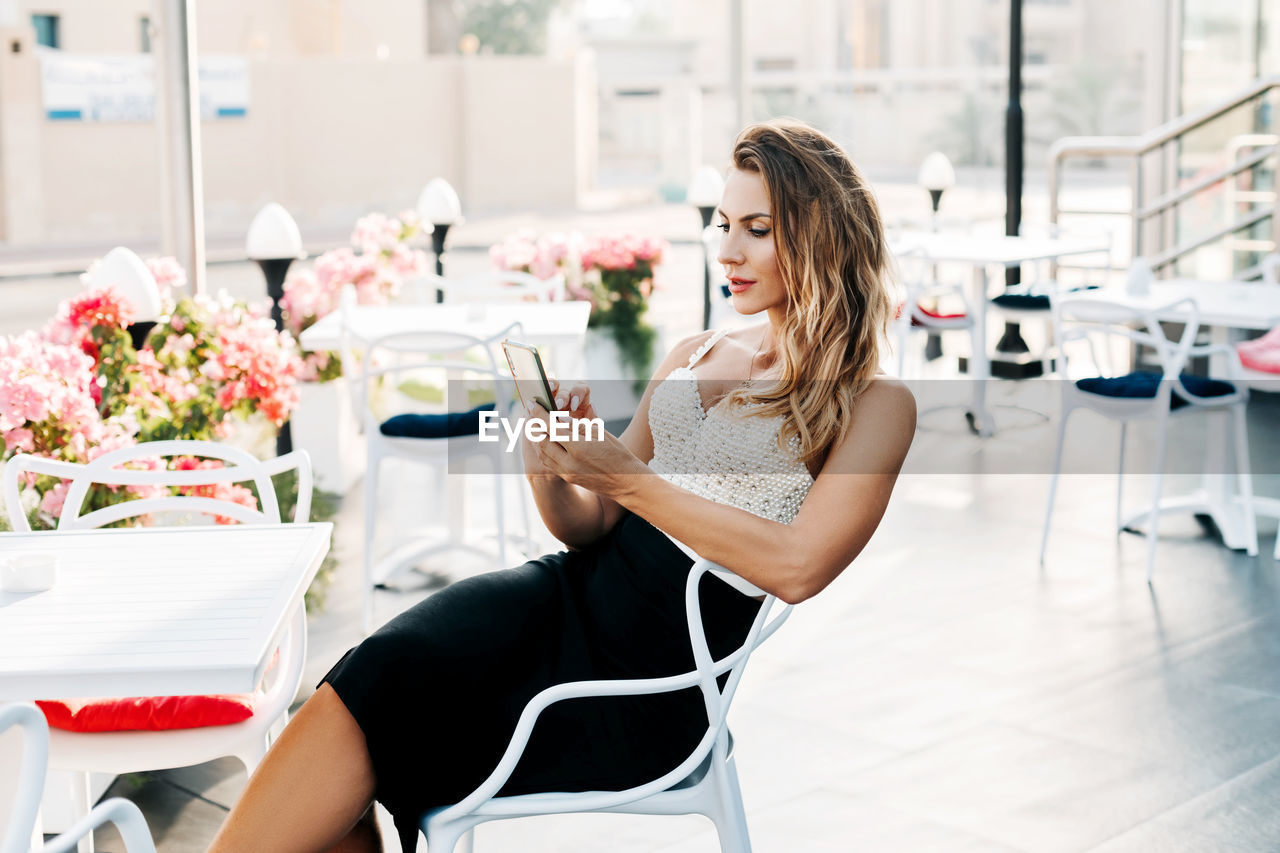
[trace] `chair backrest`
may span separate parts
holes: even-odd
[[[504,414],[509,412],[516,400],[514,383],[508,370],[501,366],[495,351],[503,339],[522,337],[522,325],[518,321],[486,339],[459,332],[406,332],[389,334],[369,342],[362,348],[358,368],[351,377],[357,414],[367,435],[376,434],[382,421],[406,407],[434,412],[465,411],[492,400]],[[400,403],[387,407],[388,391],[397,392]]]
[[[1067,347],[1072,341],[1084,341],[1089,347],[1095,376],[1103,373],[1102,362],[1098,359],[1094,340],[1101,340],[1106,347],[1118,340],[1147,347],[1155,351],[1164,379],[1176,380],[1184,370],[1199,328],[1198,309],[1193,298],[1184,298],[1159,306],[1150,306],[1133,303],[1123,297],[1107,295],[1098,291],[1087,291],[1076,294],[1051,295],[1051,312],[1055,338],[1063,348],[1063,354],[1069,365],[1071,360]],[[1167,336],[1157,317],[1175,309],[1185,318],[1183,332],[1176,342]]]
[[[425,276],[425,285],[428,290],[438,290],[444,292],[445,303],[472,303],[526,301],[546,302],[564,300],[566,292],[566,281],[564,275],[557,273],[545,279],[521,271],[491,271],[457,279],[453,279],[432,275]]]
[[[921,301],[927,298],[943,296],[960,304],[962,312],[967,316],[972,316],[970,303],[963,284],[955,282],[939,282],[937,274],[937,265],[922,246],[907,247],[895,256],[897,282],[904,307],[895,319],[895,324],[903,324],[909,328],[913,323],[926,327],[937,325],[937,319],[922,311]]]
[[[0,707],[0,736],[13,727],[22,729],[23,741],[22,759],[18,769],[18,783],[11,813],[7,820],[0,816],[0,853],[36,853],[30,846],[44,789],[49,749],[48,725],[43,714],[31,703],[14,703]],[[144,816],[134,803],[120,798],[114,798],[100,803],[65,832],[43,845],[36,839],[40,853],[69,853],[77,848],[78,842],[91,834],[94,829],[108,822],[114,822],[127,851],[131,853],[154,853],[155,849]]]
[[[1262,281],[1267,284],[1280,284],[1280,253],[1272,252],[1263,257],[1259,264],[1262,275]]]
[[[689,571],[685,593],[687,624],[696,669],[684,674],[657,678],[565,683],[549,687],[528,701],[505,753],[492,774],[466,798],[434,815],[431,820],[450,821],[470,814],[499,815],[524,815],[607,809],[643,799],[673,787],[694,772],[710,755],[724,761],[728,748],[727,714],[751,653],[789,618],[792,606],[783,604],[777,614],[770,616],[779,600],[767,594],[741,646],[718,661],[712,658],[702,624],[699,591],[700,580],[706,573],[728,571],[707,560],[697,560]],[[581,697],[639,695],[672,692],[697,686],[701,692],[708,721],[707,729],[685,760],[658,778],[624,790],[561,794],[536,794],[493,799],[515,769],[541,712],[555,702]],[[718,678],[728,675],[723,690],[718,687]]]
[[[0,837],[0,853],[27,853],[43,794],[49,747],[48,728],[44,716],[34,705],[26,703],[14,703],[0,706],[0,735],[15,726],[22,731],[22,759],[18,766],[16,794],[10,814],[7,819],[0,819],[0,826],[5,829]]]
[[[271,477],[296,468],[298,479],[298,496],[293,521],[309,521],[313,481],[309,456],[302,450],[267,460],[260,460],[243,450],[214,442],[191,440],[171,440],[137,444],[106,453],[86,465],[24,454],[15,455],[4,467],[4,499],[11,526],[18,531],[30,530],[20,499],[20,478],[24,472],[49,475],[70,481],[57,526],[59,530],[87,529],[138,516],[168,512],[193,513],[230,518],[243,523],[281,523],[281,515]],[[250,482],[256,489],[260,510],[227,500],[196,494],[170,494],[169,488],[189,489]],[[140,488],[159,493],[121,502],[80,514],[90,488],[95,485]],[[127,468],[119,466],[143,460],[151,464],[169,457],[191,457],[219,460],[223,467],[180,470]]]

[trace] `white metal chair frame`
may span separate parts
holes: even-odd
[[[135,804],[125,799],[114,798],[99,804],[67,831],[45,845],[38,831],[37,820],[49,752],[49,732],[44,716],[35,706],[28,703],[13,703],[0,708],[0,734],[15,726],[23,731],[23,756],[19,766],[17,795],[10,819],[3,824],[7,826],[0,840],[0,853],[68,853],[83,839],[91,836],[94,829],[108,822],[115,823],[128,851],[135,853],[154,853],[155,849],[143,815]]]
[[[366,439],[366,471],[364,481],[363,628],[366,635],[373,629],[373,591],[426,556],[459,547],[492,557],[494,553],[449,535],[442,540],[425,541],[415,536],[394,546],[388,556],[375,563],[373,552],[376,533],[378,484],[381,463],[387,458],[405,458],[440,467],[475,457],[489,458],[494,475],[498,568],[508,568],[504,474],[521,472],[507,470],[508,457],[516,456],[515,465],[520,466],[518,455],[505,452],[505,441],[481,443],[474,434],[445,438],[387,436],[381,433],[382,416],[375,411],[370,399],[377,384],[411,372],[432,371],[448,379],[460,377],[489,384],[499,413],[506,418],[512,411],[516,401],[514,382],[499,366],[493,351],[502,338],[519,337],[523,327],[517,322],[487,339],[456,332],[402,332],[383,336],[363,345],[358,369],[348,371],[345,366],[357,364],[352,333],[344,322],[342,353],[344,370],[351,379],[352,399]],[[526,538],[529,533],[527,502],[521,483],[515,484],[524,517]],[[465,360],[466,353],[483,354],[481,362]]]
[[[792,606],[783,604],[777,614],[769,618],[778,600],[767,594],[741,647],[717,661],[712,658],[701,620],[699,582],[707,572],[732,574],[708,560],[697,560],[689,571],[685,595],[688,628],[696,669],[686,673],[659,678],[570,682],[549,687],[532,698],[523,710],[506,751],[490,776],[465,798],[454,805],[430,811],[419,822],[432,853],[451,853],[460,839],[471,841],[472,828],[486,821],[559,813],[604,812],[640,814],[703,814],[714,822],[723,852],[740,853],[750,850],[749,836],[727,722],[728,710],[752,651],[777,630],[790,614]],[[697,686],[701,690],[708,719],[708,729],[686,759],[661,777],[625,790],[496,796],[518,764],[540,713],[555,702],[578,698],[651,694],[677,691]],[[717,678],[728,672],[724,690],[718,690]]]
[[[1190,297],[1159,307],[1142,311],[1101,296],[1053,296],[1054,335],[1063,353],[1072,340],[1085,340],[1089,346],[1096,374],[1099,366],[1091,337],[1118,338],[1154,349],[1162,369],[1162,379],[1154,397],[1112,397],[1082,390],[1068,375],[1062,382],[1062,412],[1058,427],[1054,461],[1040,551],[1040,563],[1044,561],[1069,417],[1078,409],[1089,409],[1121,424],[1116,515],[1118,533],[1146,520],[1148,541],[1147,580],[1153,577],[1158,539],[1158,519],[1161,512],[1185,511],[1187,507],[1161,507],[1161,496],[1169,419],[1196,412],[1230,412],[1233,422],[1239,497],[1243,507],[1249,556],[1257,555],[1257,540],[1247,442],[1246,413],[1249,391],[1240,381],[1240,364],[1233,348],[1221,345],[1194,345],[1199,323],[1197,306]],[[1124,514],[1123,491],[1125,442],[1128,423],[1135,420],[1150,420],[1155,422],[1156,441],[1151,502],[1148,508],[1128,516]],[[1188,390],[1180,377],[1190,357],[1203,355],[1222,355],[1228,367],[1227,381],[1235,383],[1236,392],[1220,396],[1200,397]],[[1185,310],[1184,332],[1176,343],[1165,336],[1156,316],[1176,308]],[[1174,395],[1189,404],[1176,411],[1170,409]]]
[[[1042,375],[1047,376],[1054,372],[1054,361],[1063,359],[1061,348],[1054,336],[1052,308],[1020,308],[1006,307],[989,298],[987,308],[992,315],[1006,322],[1019,323],[1039,322],[1045,327],[1045,347],[1041,353]],[[1033,276],[1022,283],[1019,290],[1011,292],[1031,293],[1035,292],[1052,298],[1057,295],[1073,292],[1076,288],[1064,286],[1059,278],[1044,277],[1039,274],[1043,263],[1032,264]],[[1099,252],[1105,256],[1101,265],[1086,267],[1074,267],[1078,269],[1096,269],[1104,275],[1110,272],[1113,238],[1109,231],[1099,236],[1105,237],[1106,249]],[[1047,235],[1055,238],[1063,235],[1055,225],[1047,229]],[[1051,267],[1060,268],[1056,258]],[[1019,228],[1020,234],[1026,234],[1026,227]]]
[[[971,355],[980,352],[984,344],[974,311],[962,285],[957,283],[942,283],[932,280],[932,262],[927,253],[917,248],[898,254],[899,260],[907,262],[907,270],[899,269],[899,278],[903,285],[904,305],[891,327],[897,359],[897,375],[903,377],[906,367],[906,350],[913,335],[917,333],[939,333],[947,331],[967,331],[970,339]],[[963,307],[963,317],[943,318],[931,316],[920,307],[921,299],[941,296],[957,298]]]
[[[309,457],[301,450],[263,461],[240,449],[209,441],[178,440],[143,443],[111,451],[84,465],[23,454],[16,455],[6,463],[4,473],[4,500],[12,528],[22,533],[31,530],[20,501],[19,479],[24,470],[72,480],[58,523],[57,530],[87,529],[146,514],[172,512],[225,516],[247,524],[279,524],[282,518],[270,477],[295,469],[298,473],[298,498],[293,521],[306,522],[310,514],[312,479]],[[194,765],[227,755],[237,758],[251,774],[287,721],[289,707],[301,682],[306,655],[306,608],[300,603],[290,620],[278,648],[279,656],[274,671],[256,698],[253,717],[230,725],[160,731],[78,732],[55,730],[51,736],[50,767],[82,774],[71,793],[77,814],[89,812],[89,773],[97,772],[117,774]],[[212,498],[181,495],[123,501],[82,515],[78,514],[91,485],[183,487],[252,481],[257,489],[262,511]],[[190,456],[223,460],[223,468],[183,471],[129,469],[116,467],[138,458]]]

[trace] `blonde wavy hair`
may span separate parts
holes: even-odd
[[[801,460],[807,464],[821,457],[841,435],[859,397],[878,371],[892,313],[892,268],[877,201],[857,167],[832,139],[802,122],[784,119],[749,126],[738,136],[733,149],[732,168],[761,175],[768,191],[778,267],[789,301],[780,328],[774,328],[781,364],[781,378],[766,389],[738,389],[729,396],[738,403],[752,406],[751,415],[783,417],[780,445],[798,437]]]

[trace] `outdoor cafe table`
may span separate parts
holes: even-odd
[[[1007,268],[1074,255],[1089,254],[1108,251],[1109,243],[1103,238],[976,235],[953,232],[921,232],[900,232],[890,240],[891,250],[897,255],[912,253],[936,263],[960,263],[972,266],[971,295],[980,341],[986,341],[987,298],[990,284],[989,271],[991,267]],[[990,363],[984,346],[980,351],[972,354],[970,376],[974,381],[970,415],[972,428],[983,437],[994,435],[994,425],[986,401],[986,386],[990,376]]]
[[[248,693],[261,681],[272,654],[330,546],[331,523],[106,529],[0,534],[0,560],[19,552],[46,552],[58,555],[57,579],[51,590],[35,593],[0,592],[0,701],[68,697],[111,697]]]
[[[444,305],[434,304],[356,306],[347,322],[352,335],[360,341],[368,342],[387,335],[406,332],[459,332],[481,338],[488,338],[498,334],[514,322],[522,323],[521,339],[525,342],[549,348],[556,354],[560,374],[567,377],[581,368],[581,351],[590,311],[590,303],[578,300],[551,303],[513,302]],[[341,345],[343,316],[335,310],[301,333],[300,342],[303,348],[311,351],[338,350]]]

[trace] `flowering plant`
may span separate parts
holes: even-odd
[[[666,241],[628,233],[584,238],[579,234],[554,234],[540,238],[526,229],[489,248],[491,261],[496,268],[526,271],[544,278],[559,271],[566,274],[568,298],[589,301],[592,306],[588,327],[606,330],[617,344],[624,364],[639,383],[647,380],[657,332],[643,320],[653,290],[655,270],[669,247]]]
[[[135,349],[127,328],[133,316],[132,307],[108,287],[92,287],[63,303],[43,330],[0,339],[0,462],[19,451],[83,464],[115,449],[139,442],[178,438],[212,439],[226,437],[233,420],[259,414],[278,427],[297,403],[295,381],[302,368],[292,337],[275,331],[264,307],[253,309],[222,294],[219,298],[185,297],[174,303],[169,287],[182,285],[186,277],[171,258],[149,264],[167,286],[161,297],[169,313],[156,324],[142,349]],[[24,500],[38,526],[53,526],[69,485],[58,478],[27,476]],[[89,509],[108,505],[119,488],[100,487],[90,492]],[[130,486],[124,491],[138,498],[154,490]],[[227,499],[243,501],[244,495],[229,490]],[[160,462],[132,462],[145,468]]]
[[[342,287],[348,284],[355,286],[359,304],[385,304],[398,293],[404,281],[424,275],[429,267],[424,251],[410,247],[409,241],[422,232],[417,217],[411,211],[394,218],[378,213],[369,214],[357,221],[351,236],[352,247],[343,247],[326,252],[317,258],[310,269],[294,268],[284,284],[284,296],[281,304],[288,330],[295,336],[337,308]],[[341,363],[334,353],[304,351],[302,379],[306,381],[328,381],[341,376]]]

